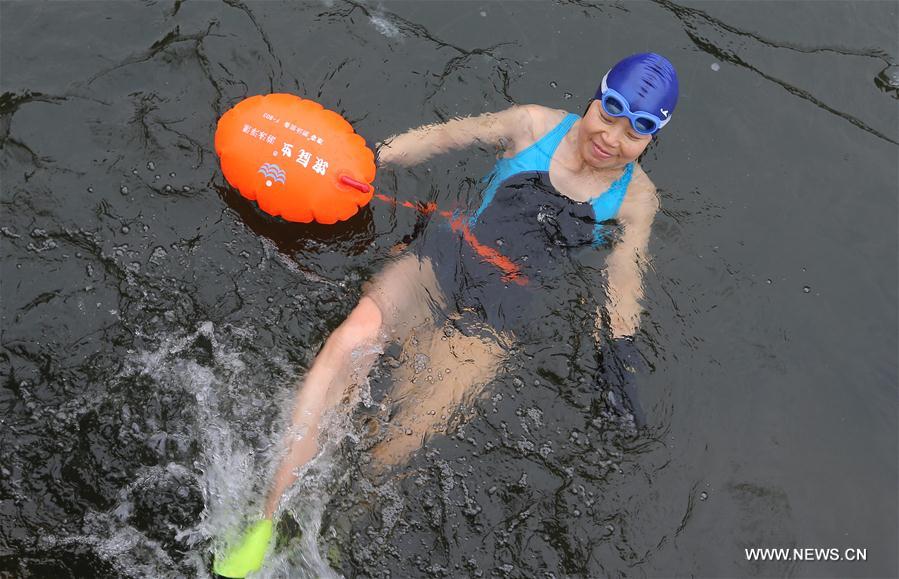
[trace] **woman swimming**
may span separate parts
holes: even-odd
[[[379,150],[379,163],[408,167],[426,161],[437,154],[474,145],[491,145],[502,151],[477,210],[430,234],[413,251],[393,262],[368,283],[358,304],[326,341],[298,390],[284,454],[268,493],[262,520],[251,527],[240,544],[214,563],[214,572],[225,577],[243,577],[261,566],[272,532],[272,518],[284,493],[297,479],[299,469],[319,453],[322,421],[364,381],[386,342],[411,343],[427,353],[435,368],[452,368],[452,372],[430,380],[416,380],[414,363],[397,368],[390,397],[398,405],[388,428],[404,436],[388,436],[371,451],[376,464],[385,467],[401,462],[422,444],[427,433],[447,429],[454,408],[473,399],[495,375],[510,343],[550,339],[541,320],[556,313],[535,297],[571,272],[572,265],[599,246],[612,247],[605,262],[609,333],[613,339],[627,339],[637,331],[641,312],[642,284],[651,226],[659,205],[655,187],[637,161],[657,132],[669,122],[677,101],[678,83],[673,65],[659,54],[637,54],[620,61],[606,74],[583,116],[535,105],[514,106],[504,111],[422,127],[389,139]],[[597,310],[594,334],[599,341],[603,315]]]

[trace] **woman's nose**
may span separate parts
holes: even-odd
[[[605,129],[600,135],[604,145],[611,148],[617,148],[619,143],[622,131],[618,128],[616,124]]]

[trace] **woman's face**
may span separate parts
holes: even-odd
[[[617,168],[634,161],[640,156],[652,140],[652,135],[641,135],[635,131],[626,117],[612,117],[606,114],[602,107],[600,100],[593,100],[581,122],[578,137],[578,148],[586,163],[592,167],[599,169]]]

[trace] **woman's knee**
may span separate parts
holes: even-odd
[[[370,297],[362,297],[359,303],[339,327],[333,333],[329,341],[341,350],[351,351],[361,346],[379,342],[383,321],[383,316],[377,304]]]

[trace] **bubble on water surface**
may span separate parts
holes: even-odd
[[[397,39],[401,36],[399,28],[382,15],[374,15],[370,18],[370,22],[379,33],[391,39]]]
[[[149,259],[151,263],[157,264],[164,259],[167,255],[166,250],[161,246],[157,246],[153,251]]]

